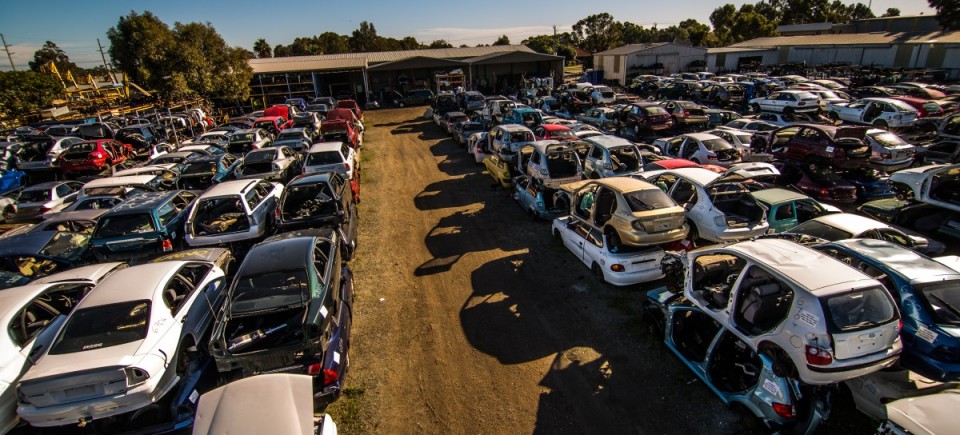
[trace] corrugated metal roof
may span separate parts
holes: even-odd
[[[824,31],[831,30],[835,23],[827,22],[821,22],[819,23],[791,24],[778,26],[776,30],[781,33],[786,32],[813,31]]]
[[[565,59],[561,56],[557,56],[533,52],[511,51],[513,52],[506,52],[492,53],[463,60],[468,64],[489,63],[494,63],[486,61],[502,57],[509,58],[508,62],[518,62],[541,61],[560,60]]]
[[[594,53],[594,55],[624,55],[646,50],[652,48],[662,46],[670,43],[662,42],[664,43],[653,43],[633,44],[629,44],[602,52]]]
[[[734,44],[728,47],[770,48],[785,46],[851,45],[881,45],[902,44],[941,43],[960,43],[960,31],[946,32],[938,32],[924,33],[892,33],[886,32],[814,35],[769,37],[758,38]]]
[[[499,46],[429,49],[338,54],[252,59],[248,61],[255,73],[263,73],[297,71],[310,71],[364,68],[371,65],[417,57],[423,57],[458,60],[503,52],[533,52],[533,50],[523,45],[505,45]]]
[[[733,53],[746,52],[755,52],[772,51],[776,49],[772,48],[762,48],[740,47],[729,47],[707,48],[707,54]]]

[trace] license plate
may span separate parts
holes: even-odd
[[[71,388],[64,390],[65,397],[71,398],[85,396],[89,395],[95,392],[96,388],[95,385],[88,385],[84,386]]]

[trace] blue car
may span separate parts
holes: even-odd
[[[829,414],[830,387],[815,387],[801,384],[797,379],[778,376],[773,369],[774,361],[766,354],[756,352],[732,331],[725,328],[696,306],[686,302],[682,295],[663,288],[649,291],[644,302],[644,316],[654,326],[653,330],[663,334],[666,345],[698,378],[726,404],[746,410],[770,430],[790,429],[790,433],[811,433]]]
[[[192,159],[187,162],[182,170],[178,183],[180,188],[187,190],[205,190],[210,187],[223,181],[231,180],[235,178],[235,170],[243,160],[229,153],[214,155]]]
[[[883,283],[897,302],[901,312],[903,325],[901,335],[904,349],[900,357],[900,365],[928,378],[943,382],[960,380],[960,272],[904,247],[885,241],[869,239],[851,239],[823,244],[814,248],[868,274]]]
[[[545,188],[537,179],[533,181],[527,176],[519,176],[514,179],[513,188],[513,197],[524,211],[527,212],[530,216],[546,220],[552,220],[569,212],[569,205],[563,201],[555,201],[553,194],[554,190]]]
[[[866,168],[846,171],[840,177],[856,187],[856,197],[859,202],[869,201],[878,199],[893,198],[896,194],[888,176],[881,172],[874,169]]]
[[[148,192],[135,196],[112,208],[99,219],[90,241],[91,250],[98,261],[126,261],[141,260],[171,252],[183,244],[184,232],[184,222],[197,195],[188,191],[170,191],[166,192]]]

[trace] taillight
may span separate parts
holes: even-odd
[[[617,272],[621,272],[625,271],[625,267],[623,265],[614,263],[610,267],[611,271]]]
[[[104,156],[101,152],[97,151],[90,154],[90,156],[94,159],[100,159],[104,158]]]
[[[332,369],[323,369],[323,386],[329,385],[335,382],[340,378],[337,372]]]
[[[825,366],[832,363],[832,357],[828,351],[811,345],[806,345],[806,359],[808,364],[820,366]]]
[[[829,190],[826,188],[821,188],[820,191],[820,195],[824,197],[829,197]]]
[[[163,252],[169,252],[173,250],[173,246],[171,240],[164,239],[162,242],[162,248]]]
[[[344,163],[344,166],[345,170],[349,171],[350,169],[350,164],[348,163]]]
[[[320,374],[322,369],[322,364],[320,363],[315,363],[310,365],[309,365],[307,369],[307,374],[312,376]]]
[[[772,404],[774,410],[776,414],[784,418],[793,418],[795,415],[795,410],[792,405],[788,405],[777,403]]]
[[[278,207],[277,206],[274,210],[274,213],[276,220],[280,220],[281,216],[280,208]]]
[[[684,116],[690,116],[690,112],[686,110],[683,113]]]

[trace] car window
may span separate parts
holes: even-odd
[[[590,157],[599,160],[603,159],[603,152],[601,148],[601,147],[595,145],[591,148]]]
[[[72,193],[72,189],[67,185],[60,185],[56,187],[56,193],[58,198],[63,198],[71,193]]]
[[[677,204],[683,205],[689,203],[695,203],[697,199],[697,191],[695,186],[690,182],[681,178],[675,184],[670,194],[670,195]]]
[[[857,290],[843,294],[820,298],[821,305],[826,315],[829,332],[850,332],[870,328],[890,322],[898,316],[893,302],[888,292],[879,286],[867,289]]]
[[[255,209],[260,203],[263,198],[259,193],[256,188],[252,188],[245,194],[245,199],[250,210]]]
[[[147,330],[150,318],[150,300],[124,302],[79,309],[70,316],[48,353],[55,355],[72,353],[101,348],[111,347],[144,339],[147,334]]]
[[[167,226],[174,217],[178,214],[179,210],[176,209],[172,202],[169,202],[161,207],[158,212],[158,217],[159,225],[163,227]]]
[[[734,321],[737,328],[749,335],[758,335],[768,331],[785,320],[791,308],[794,295],[792,288],[785,283],[757,265],[752,265],[743,271],[736,292],[736,304],[734,308]]]
[[[21,309],[13,318],[8,326],[8,333],[16,346],[22,347],[31,340],[59,315],[69,313],[73,308],[93,286],[88,284],[69,283],[51,286],[35,299]]]
[[[133,214],[109,215],[104,217],[99,223],[93,237],[96,238],[104,238],[147,233],[155,231],[153,220],[150,214],[146,213],[137,213]]]

